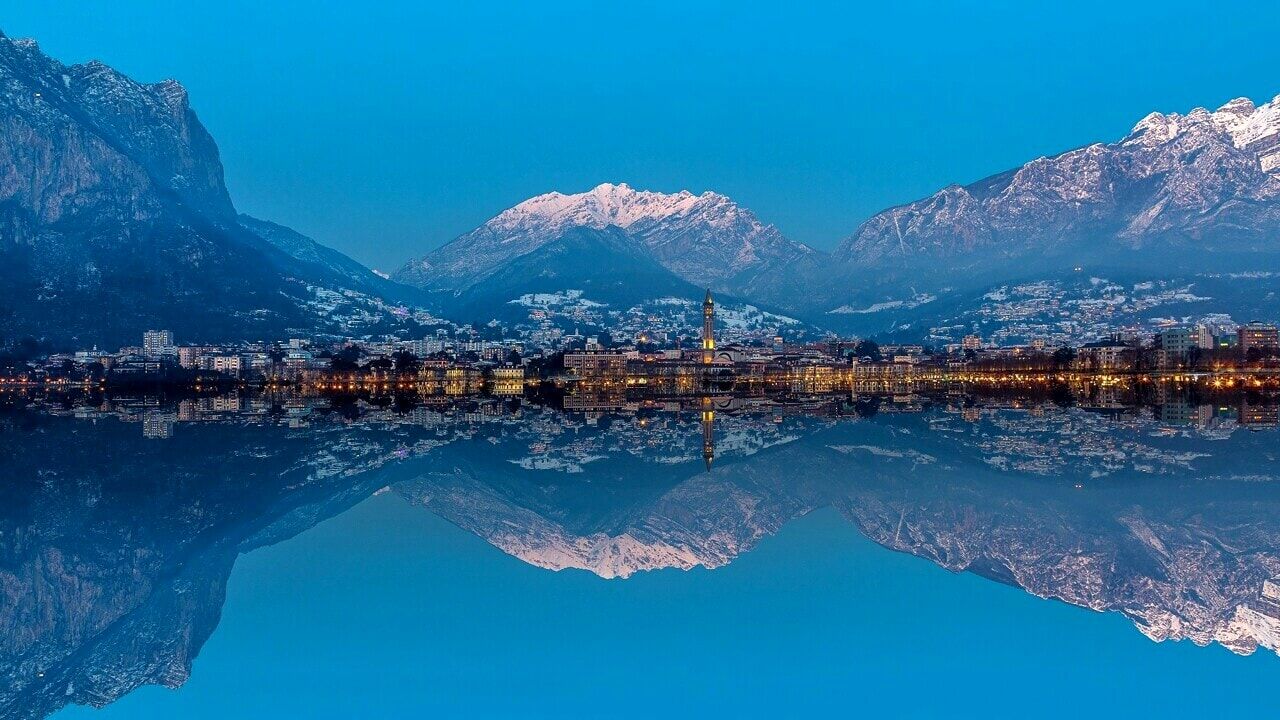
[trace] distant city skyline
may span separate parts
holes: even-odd
[[[194,107],[219,143],[231,193],[240,211],[289,225],[376,268],[389,271],[528,197],[549,191],[580,192],[607,181],[667,192],[714,190],[730,196],[793,239],[827,250],[880,209],[1091,142],[1116,140],[1149,111],[1181,112],[1243,96],[1262,102],[1280,93],[1280,49],[1266,37],[1280,19],[1276,8],[1217,5],[1214,16],[1189,3],[1165,3],[1159,12],[1121,5],[1052,9],[1005,6],[939,8],[922,4],[852,11],[834,6],[777,11],[718,5],[642,14],[632,7],[377,8],[309,11],[271,5],[190,8],[140,2],[92,8],[59,2],[8,7],[2,30],[11,37],[34,37],[48,53],[72,63],[97,58],[146,83],[174,76],[189,89]],[[1185,23],[1194,16],[1198,27],[1195,52],[1185,43]]]

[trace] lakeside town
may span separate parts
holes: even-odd
[[[1091,373],[1095,374],[1182,373],[1242,374],[1271,381],[1280,376],[1280,333],[1275,323],[1257,321],[1241,324],[1228,331],[1204,325],[1168,327],[1148,336],[1118,334],[1104,340],[1073,345],[1036,340],[1024,345],[1001,345],[976,335],[939,347],[917,344],[879,344],[872,339],[831,337],[807,341],[786,341],[782,335],[734,324],[717,332],[717,307],[709,291],[703,301],[701,330],[675,337],[636,329],[627,337],[605,334],[481,339],[474,330],[464,327],[418,339],[293,339],[214,345],[181,343],[170,330],[144,331],[137,346],[40,354],[38,346],[9,345],[0,356],[0,386],[75,385],[105,387],[143,384],[200,387],[253,384],[296,385],[324,390],[370,384],[414,385],[428,393],[520,395],[528,385],[546,382],[606,387],[646,388],[672,395],[747,388],[788,389],[825,392],[853,390],[858,384],[911,377],[936,378],[1031,373]]]
[[[861,384],[850,393],[808,392],[802,386],[779,392],[657,395],[627,387],[604,388],[582,384],[530,386],[522,395],[436,393],[385,385],[326,386],[256,385],[228,388],[181,389],[161,393],[140,386],[101,390],[69,386],[8,388],[0,392],[0,429],[4,428],[6,408],[28,410],[46,416],[92,421],[111,419],[139,425],[144,438],[167,439],[181,426],[215,424],[304,428],[354,424],[393,431],[426,431],[436,439],[470,439],[493,425],[518,429],[529,441],[529,467],[571,466],[601,449],[579,434],[595,427],[629,428],[633,450],[664,448],[664,456],[686,455],[691,436],[701,438],[701,456],[707,463],[725,451],[740,453],[762,448],[790,435],[794,423],[830,423],[881,416],[942,415],[971,424],[1015,422],[1052,432],[1052,419],[1066,413],[1092,428],[1103,447],[1108,427],[1146,427],[1153,436],[1183,435],[1222,440],[1241,430],[1273,430],[1280,425],[1280,384],[1255,381],[1226,382],[1218,376],[1168,376],[1157,382],[1147,375],[1117,376],[1073,374],[1016,374],[993,381],[916,376]],[[1038,456],[1034,442],[1018,451],[1025,457]]]

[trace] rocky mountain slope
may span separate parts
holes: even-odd
[[[324,250],[329,268],[322,272],[314,260],[320,250],[306,238],[286,244],[274,240],[280,233],[252,220],[242,225],[227,191],[216,145],[191,108],[185,89],[175,81],[141,84],[98,62],[67,66],[43,54],[33,41],[0,37],[0,337],[43,337],[61,345],[126,342],[149,327],[171,327],[187,340],[208,340],[284,334],[290,330],[339,329],[344,323],[331,312],[332,303],[317,302],[317,292],[377,291],[382,280],[332,251]],[[383,297],[354,299],[375,308]]]
[[[423,300],[422,294],[409,287],[389,280],[342,253],[326,246],[286,226],[240,214],[238,218],[239,225],[261,243],[257,246],[273,260],[278,269],[287,276],[329,288],[336,288],[348,293],[360,293],[369,296],[370,300],[381,299],[393,302],[419,303]]]
[[[1152,113],[1117,142],[1080,148],[892,209],[870,218],[830,256],[790,240],[724,195],[650,192],[607,183],[579,194],[550,193],[531,198],[385,278],[287,228],[237,214],[227,191],[216,145],[176,81],[140,84],[98,62],[67,66],[43,54],[34,42],[0,37],[0,342],[30,336],[64,347],[130,343],[145,328],[168,327],[186,342],[321,333],[349,335],[417,328],[424,307],[467,321],[524,318],[510,303],[530,294],[580,291],[584,299],[624,310],[663,296],[695,296],[708,285],[727,301],[745,301],[841,332],[908,337],[942,345],[970,332],[1011,341],[1083,337],[1158,318],[1230,314],[1238,320],[1268,316],[1280,288],[1280,98],[1258,106],[1245,98],[1183,115]],[[1098,285],[1132,289],[1106,318],[1077,322],[1078,313],[1061,313],[1075,299],[1084,304]],[[1044,303],[1043,314],[998,307],[1000,300],[1031,288]],[[1170,301],[1128,300],[1154,286]]]
[[[479,282],[436,301],[449,315],[463,319],[516,319],[524,317],[527,309],[512,301],[528,294],[553,293],[569,290],[581,291],[586,300],[624,309],[655,297],[697,297],[700,290],[665,268],[619,228],[570,227],[531,250],[497,266]]]
[[[1126,137],[1113,144],[1098,143],[1049,158],[1038,158],[1022,167],[966,186],[950,186],[923,200],[888,210],[868,220],[840,247],[837,256],[855,264],[873,265],[893,259],[946,258],[991,248],[1009,256],[1031,251],[1090,256],[1118,249],[1141,249],[1160,244],[1194,243],[1197,250],[1276,252],[1275,229],[1280,226],[1280,98],[1259,107],[1241,97],[1212,112],[1199,107],[1186,115],[1153,113],[1140,121]]]
[[[787,240],[774,226],[763,224],[753,213],[724,196],[710,191],[697,196],[687,191],[670,194],[634,190],[626,184],[603,184],[587,192],[569,195],[555,192],[531,198],[499,214],[478,228],[399,269],[393,278],[430,290],[458,296],[489,293],[493,278],[513,264],[570,234],[584,229],[608,233],[596,237],[631,244],[633,259],[616,258],[609,266],[598,265],[596,269],[623,274],[646,265],[640,258],[647,258],[691,286],[710,287],[716,291],[770,301],[784,292],[761,298],[759,291],[775,286],[777,275],[796,265],[814,261],[820,254],[806,246]],[[654,292],[638,280],[631,283],[637,293]],[[503,289],[503,296],[519,288]]]
[[[1186,115],[1153,113],[1142,119],[1125,138],[1110,144],[1099,143],[1042,159],[965,186],[950,185],[930,197],[882,212],[866,222],[834,252],[842,268],[823,286],[826,308],[860,313],[863,326],[899,327],[907,323],[917,335],[933,326],[969,322],[983,295],[1005,283],[1059,282],[1079,271],[1120,283],[1173,282],[1194,287],[1213,280],[1203,273],[1253,273],[1207,299],[1206,311],[1248,315],[1261,310],[1260,299],[1276,290],[1273,275],[1280,267],[1280,98],[1259,106],[1241,97],[1212,112],[1199,107]]]
[[[396,279],[440,293],[445,303],[491,290],[491,277],[576,228],[617,229],[678,278],[840,329],[877,333],[904,328],[916,338],[942,323],[970,323],[984,295],[1004,284],[1062,280],[1081,270],[1114,282],[1222,285],[1195,273],[1280,272],[1280,99],[1261,105],[1239,98],[1212,112],[1199,108],[1185,115],[1152,113],[1119,142],[1092,145],[1038,160],[966,186],[951,185],[927,198],[885,211],[867,221],[830,256],[792,242],[723,195],[637,191],[625,185],[604,184],[580,194],[549,193],[525,201],[397,272]],[[1248,315],[1259,310],[1256,300],[1276,289],[1263,276],[1249,280],[1250,292],[1217,291],[1211,311]],[[506,297],[519,287],[502,287],[491,292]],[[626,272],[626,263],[616,260],[610,270]]]

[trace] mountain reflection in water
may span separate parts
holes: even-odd
[[[817,397],[630,398],[613,395],[542,399],[241,395],[172,399],[140,397],[6,397],[0,416],[0,454],[8,464],[0,499],[0,718],[44,717],[69,703],[104,706],[145,683],[179,687],[219,619],[228,577],[239,554],[285,540],[385,489],[533,565],[554,570],[578,568],[612,579],[664,568],[721,567],[806,512],[831,507],[878,544],[1075,605],[1125,614],[1149,638],[1220,644],[1239,654],[1280,649],[1280,492],[1275,398],[1203,387],[1075,387],[990,389],[901,388],[894,394]]]

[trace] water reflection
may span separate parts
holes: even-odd
[[[820,508],[834,508],[876,543],[1049,598],[1126,616],[1151,639],[1218,643],[1238,653],[1280,649],[1280,494],[1275,397],[1233,389],[1135,384],[1114,386],[900,387],[851,395],[668,398],[586,393],[565,397],[513,398],[238,395],[176,398],[39,396],[7,399],[0,421],[0,453],[9,468],[0,490],[0,702],[3,717],[43,717],[68,703],[106,705],[143,684],[182,685],[197,652],[216,627],[232,565],[241,553],[286,539],[384,489],[485,539],[508,554],[547,570],[577,568],[611,579],[664,568],[723,567],[793,519]]]

